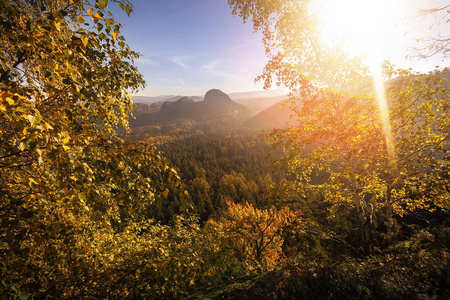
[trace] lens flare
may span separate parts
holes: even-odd
[[[386,146],[389,157],[391,167],[395,175],[397,172],[396,153],[393,135],[389,118],[389,111],[388,104],[386,96],[385,87],[382,79],[382,75],[380,64],[375,64],[371,66],[376,94],[378,104],[380,111],[380,117],[382,122],[383,128],[385,134],[385,138]]]
[[[324,24],[323,35],[324,42],[344,42],[350,55],[364,56],[372,74],[380,115],[382,122],[387,150],[392,168],[395,174],[397,169],[396,164],[396,157],[395,146],[389,118],[389,109],[386,97],[385,89],[382,77],[381,66],[383,58],[393,44],[396,26],[403,18],[405,4],[403,0],[344,0],[336,1],[318,0],[315,6],[318,11]]]

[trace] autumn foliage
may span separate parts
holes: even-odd
[[[271,270],[283,259],[282,246],[284,241],[282,233],[284,228],[295,223],[299,229],[301,223],[300,211],[293,212],[287,206],[279,211],[273,207],[266,209],[258,209],[247,203],[243,205],[231,202],[227,202],[228,208],[225,214],[225,218],[219,222],[213,221],[209,221],[207,226],[215,226],[218,230],[222,231],[229,240],[233,249],[232,255],[239,258],[252,268],[264,270]]]
[[[144,86],[144,80],[133,63],[139,56],[125,42],[121,29],[108,7],[116,4],[129,16],[133,8],[128,0],[86,0],[52,1],[0,0],[0,248],[0,299],[170,299],[187,297],[199,292],[199,298],[221,297],[214,289],[252,279],[261,280],[242,292],[243,296],[232,289],[228,298],[264,295],[268,298],[346,298],[350,299],[399,298],[421,294],[435,298],[448,294],[450,234],[448,216],[450,197],[450,118],[448,69],[422,74],[383,65],[389,109],[385,117],[390,120],[395,152],[393,156],[365,65],[339,50],[320,44],[320,33],[313,17],[304,8],[310,1],[277,1],[229,0],[233,13],[253,22],[255,30],[261,30],[270,60],[261,78],[268,88],[275,80],[293,90],[290,97],[295,122],[289,128],[273,131],[269,138],[273,146],[284,151],[278,162],[286,171],[281,185],[275,184],[270,175],[253,180],[238,170],[222,174],[214,181],[207,181],[205,169],[193,167],[196,178],[190,181],[193,192],[190,196],[175,168],[161,151],[147,144],[125,141],[118,137],[116,129],[120,126],[128,130],[128,117],[134,108],[130,95]],[[215,216],[204,223],[191,213],[192,206],[189,197],[198,197],[203,218]],[[209,197],[213,194],[222,195],[221,201],[215,208]],[[223,206],[227,194],[235,199]],[[160,215],[165,217],[161,223],[154,220]],[[201,296],[212,289],[213,296]],[[222,145],[216,153],[226,152]]]

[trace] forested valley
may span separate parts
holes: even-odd
[[[144,87],[145,82],[133,62],[140,57],[128,45],[109,7],[114,6],[128,16],[134,11],[129,0],[7,1],[0,1],[0,177],[0,299],[447,299],[450,292],[450,131],[449,70],[441,67],[425,74],[398,68],[387,62],[382,65],[387,109],[383,115],[366,66],[321,42],[316,19],[303,9],[308,1],[280,1],[228,0],[231,13],[253,24],[255,31],[263,32],[266,49],[283,49],[283,54],[269,52],[269,62],[259,78],[268,88],[277,81],[290,89],[282,111],[274,106],[256,115],[250,108],[235,102],[219,89],[207,91],[203,99],[182,97],[174,101],[151,104],[133,103],[131,96]],[[277,115],[271,124],[268,111]],[[280,122],[290,114],[290,122]]]

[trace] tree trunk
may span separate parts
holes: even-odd
[[[392,188],[389,184],[388,186],[386,198],[386,219],[385,223],[386,227],[386,236],[389,240],[392,237],[393,233],[394,222],[393,221],[393,211],[391,195]]]

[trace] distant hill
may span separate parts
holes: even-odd
[[[230,93],[229,95],[232,100],[237,101],[238,101],[255,98],[269,98],[286,95],[287,93],[286,91],[281,89],[276,89],[278,90],[264,90],[258,91],[242,92]]]
[[[228,95],[217,89],[214,89],[207,92],[203,101],[194,101],[195,97],[180,97],[174,101],[167,101],[154,103],[150,105],[146,104],[138,104],[134,112],[136,119],[130,119],[130,127],[138,127],[152,125],[160,125],[187,121],[197,123],[226,118],[237,121],[243,121],[251,116],[251,111],[244,106],[233,101]]]
[[[161,102],[174,102],[178,100],[184,96],[176,95],[164,95],[162,96],[157,96],[153,97],[145,96],[134,96],[132,97],[132,101],[137,104],[138,103],[151,104]],[[196,96],[192,96],[188,98],[190,98],[194,101],[202,101],[204,97]]]
[[[234,93],[230,94],[230,98],[237,103],[242,104],[251,108],[257,113],[262,111],[279,102],[288,98],[285,92],[281,90],[274,90],[272,91],[259,91],[238,93]]]
[[[270,91],[257,91],[234,93],[229,94],[230,99],[238,103],[247,106],[255,113],[262,111],[267,108],[274,104],[287,98],[287,96],[285,92],[281,90],[272,90]],[[153,97],[145,96],[133,96],[132,99],[134,103],[152,104],[162,102],[174,102],[178,100],[184,96],[178,95],[164,95],[160,96]],[[204,100],[204,96],[190,96],[189,98],[196,102]]]
[[[233,100],[235,101],[250,108],[256,113],[258,113],[282,101],[287,99],[287,95],[282,95],[280,96],[267,97],[255,98],[244,99],[238,100]]]
[[[170,100],[182,96],[170,95],[163,95],[161,96],[150,97],[148,96],[134,96],[132,97],[132,101],[135,103],[143,103],[150,104],[163,101],[172,101]]]
[[[266,129],[281,128],[286,127],[289,122],[291,112],[292,112],[286,99],[275,104],[254,116],[244,123],[244,126],[257,129]],[[285,107],[284,109],[281,107]]]

